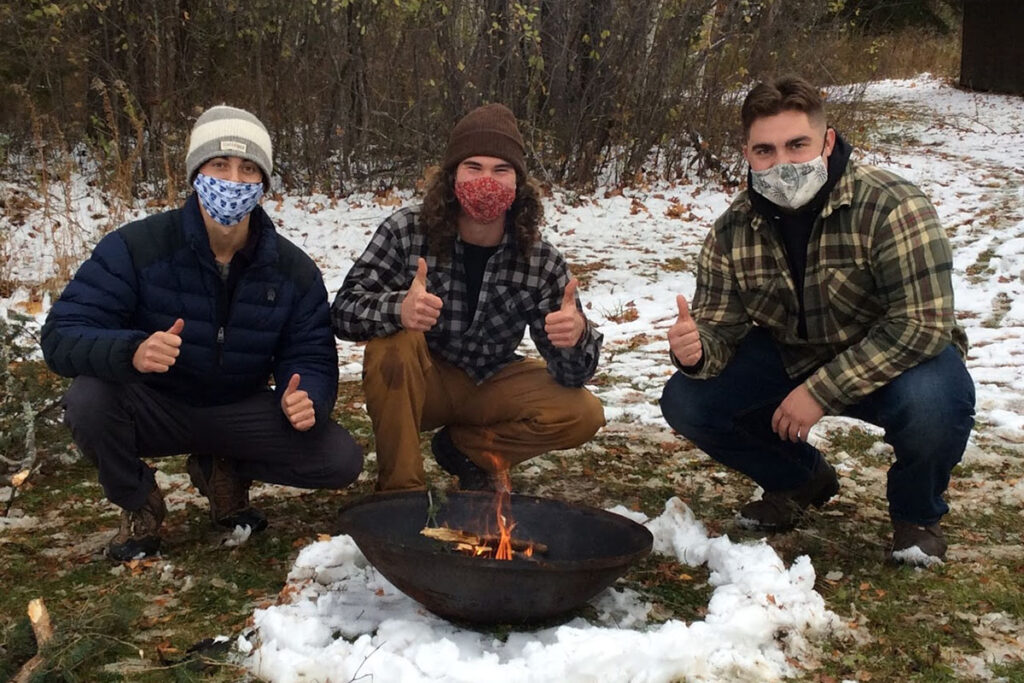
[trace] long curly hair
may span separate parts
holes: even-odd
[[[450,257],[458,229],[459,202],[454,192],[455,168],[439,170],[428,182],[419,217],[419,227],[426,232],[429,252],[443,262]],[[523,176],[517,172],[517,185],[516,196],[507,214],[513,225],[513,238],[519,255],[525,260],[540,237],[540,227],[543,217],[543,209],[540,198],[540,187],[534,179]]]

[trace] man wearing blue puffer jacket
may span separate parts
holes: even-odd
[[[166,508],[152,469],[142,458],[190,453],[186,467],[195,486],[209,499],[211,519],[224,528],[247,525],[255,532],[267,527],[266,517],[250,505],[248,491],[253,480],[307,488],[342,488],[357,478],[362,466],[361,450],[348,433],[329,418],[336,399],[338,368],[325,287],[317,265],[296,246],[278,234],[259,202],[272,173],[272,145],[266,129],[252,113],[228,106],[214,106],[200,116],[191,133],[186,161],[187,176],[196,191],[180,208],[125,225],[102,239],[51,309],[41,334],[44,357],[54,372],[75,378],[64,399],[65,419],[79,448],[98,468],[100,482],[108,499],[122,508],[121,528],[106,550],[112,559],[124,561],[157,552]],[[272,375],[276,389],[267,387]]]

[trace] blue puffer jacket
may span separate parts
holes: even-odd
[[[301,374],[300,388],[307,391],[314,403],[318,425],[327,420],[336,398],[338,376],[337,351],[330,327],[327,295],[320,271],[310,257],[276,232],[269,217],[258,206],[250,216],[250,229],[261,231],[253,259],[238,282],[230,302],[217,269],[195,194],[182,207],[130,223],[104,237],[75,275],[49,313],[42,331],[42,349],[48,365],[62,376],[88,375],[116,382],[141,382],[194,404],[209,405],[229,403],[266,388],[272,373],[280,396],[293,373]],[[168,330],[177,318],[184,319],[181,354],[167,373],[138,373],[131,362],[138,345],[154,331]]]

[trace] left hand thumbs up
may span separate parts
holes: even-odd
[[[293,427],[298,431],[307,431],[315,425],[315,417],[314,406],[306,391],[299,389],[301,378],[299,374],[295,372],[290,379],[281,400],[281,406],[284,413]]]
[[[578,281],[574,276],[565,287],[560,308],[545,317],[545,331],[552,344],[558,348],[570,348],[578,344],[586,329],[586,322],[576,305],[576,293],[578,286]]]

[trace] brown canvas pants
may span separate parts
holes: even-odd
[[[487,471],[511,466],[548,451],[575,447],[589,440],[604,423],[603,406],[587,389],[562,387],[548,374],[545,362],[528,358],[511,364],[479,385],[465,372],[430,352],[422,332],[403,331],[370,341],[364,352],[363,386],[375,436],[378,465],[378,490],[423,489],[425,478],[419,432],[448,425],[454,446]]]

